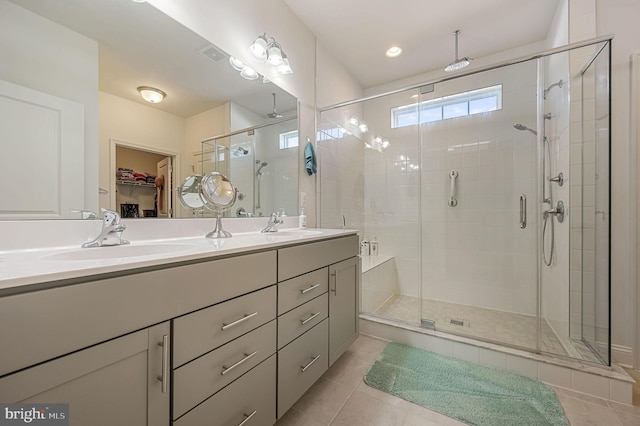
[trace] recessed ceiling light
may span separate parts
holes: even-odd
[[[397,46],[393,46],[386,51],[386,56],[390,58],[393,58],[398,56],[402,53],[402,49],[401,48]]]

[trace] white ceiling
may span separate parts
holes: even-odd
[[[272,84],[263,84],[261,79],[250,81],[244,79],[228,64],[228,55],[147,3],[136,3],[129,0],[11,0],[12,2],[98,42],[99,46],[99,90],[182,117],[188,117],[223,104],[228,101],[232,101],[263,117],[274,110],[272,93],[277,93],[277,109],[282,112],[297,111],[297,99]],[[151,86],[165,91],[168,95],[162,103],[152,105],[142,100],[136,89],[139,86]],[[210,48],[221,55],[219,61],[214,61],[202,54],[202,50]]]
[[[544,40],[555,13],[559,0],[381,0],[284,0],[289,6],[334,55],[340,60],[363,87],[367,88],[444,67],[455,59],[453,31],[460,29],[459,57],[478,58],[528,44]],[[385,50],[394,45],[400,46],[404,51],[398,58],[390,59],[385,56]]]

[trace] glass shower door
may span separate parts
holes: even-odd
[[[421,309],[422,323],[427,325],[433,322],[436,330],[533,350],[537,349],[537,190],[538,149],[537,124],[537,61],[530,61],[439,83],[422,89],[419,101],[421,152],[421,218],[422,252]]]

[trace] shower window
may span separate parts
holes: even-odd
[[[395,107],[391,108],[391,128],[398,128],[450,119],[468,116],[476,114],[490,112],[502,109],[502,84],[493,86],[455,94],[439,98],[412,104]]]
[[[298,147],[299,143],[298,136],[298,130],[288,132],[279,134],[279,149],[283,150],[284,149],[293,148]]]

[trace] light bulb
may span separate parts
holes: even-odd
[[[238,71],[242,71],[245,66],[245,64],[241,61],[238,59],[232,56],[229,58],[229,62],[232,67],[233,68]]]
[[[245,66],[241,72],[240,75],[244,78],[248,80],[256,80],[259,76],[257,72],[253,69],[247,66]]]
[[[265,62],[267,59],[267,41],[265,36],[262,35],[257,37],[255,41],[253,42],[249,48],[249,51],[256,61],[261,62]]]
[[[273,66],[279,66],[283,64],[283,59],[282,52],[278,44],[274,42],[272,46],[268,48],[268,55],[267,53],[268,59],[268,63]]]

